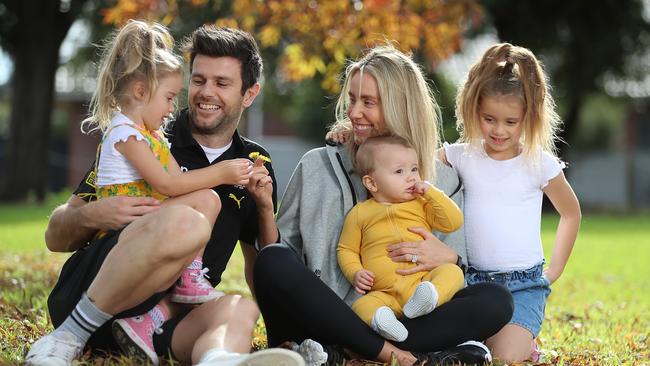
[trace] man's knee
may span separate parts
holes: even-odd
[[[257,304],[253,301],[240,295],[226,295],[216,300],[202,305],[204,314],[206,314],[206,326],[209,328],[216,328],[228,322],[235,320],[240,323],[242,322],[249,323],[253,328],[260,314]]]
[[[238,314],[242,314],[243,318],[247,319],[255,323],[260,315],[260,311],[256,303],[252,300],[248,298],[242,297],[240,295],[240,299],[238,302]]]

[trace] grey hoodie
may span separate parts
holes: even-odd
[[[338,264],[336,251],[340,234],[346,214],[357,203],[367,199],[367,193],[359,176],[354,172],[348,148],[342,145],[328,146],[308,151],[301,159],[291,177],[282,199],[277,218],[277,224],[281,234],[281,245],[288,247],[294,251],[310,270],[314,273],[341,298],[349,305],[359,297],[341,271]],[[462,187],[456,174],[450,167],[438,162],[436,186],[452,197],[462,210],[463,206]],[[464,227],[448,235],[433,233],[457,252],[465,261],[466,255],[464,236]]]

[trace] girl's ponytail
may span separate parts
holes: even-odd
[[[147,85],[149,96],[158,88],[158,79],[165,74],[172,72],[181,72],[182,64],[179,57],[173,53],[173,39],[165,27],[157,24],[149,24],[143,21],[130,20],[120,30],[113,33],[103,47],[99,69],[96,88],[90,103],[90,115],[82,121],[81,128],[86,134],[95,130],[106,131],[115,112],[119,110],[119,105],[127,95],[128,86],[134,81],[142,81]]]

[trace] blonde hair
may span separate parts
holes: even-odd
[[[460,134],[460,141],[476,146],[481,142],[479,107],[482,99],[486,97],[513,96],[520,100],[524,108],[522,140],[524,155],[536,161],[537,152],[541,149],[556,155],[555,141],[562,121],[555,110],[555,103],[550,93],[550,87],[541,63],[530,50],[507,43],[492,45],[484,54],[480,60],[471,67],[466,80],[459,90],[456,101],[457,130]]]
[[[106,131],[115,112],[120,110],[120,105],[128,95],[127,90],[133,81],[145,81],[150,98],[155,93],[160,79],[172,73],[182,73],[182,60],[173,52],[174,40],[167,29],[163,25],[136,20],[130,20],[121,29],[114,31],[102,48],[103,48],[97,84],[90,103],[90,115],[82,121],[81,127],[82,131],[89,133],[96,130]]]
[[[400,146],[409,149],[414,149],[406,139],[396,136],[377,136],[375,137],[371,137],[365,140],[358,148],[356,155],[356,168],[361,176],[372,173],[375,169],[375,157],[378,149],[387,145]]]
[[[348,93],[350,89],[350,81],[356,72],[365,73],[372,76],[377,82],[380,101],[386,126],[390,133],[406,140],[412,145],[418,156],[422,177],[430,182],[435,182],[435,151],[440,146],[438,128],[441,120],[439,108],[419,66],[408,56],[389,45],[372,48],[359,60],[348,65],[345,72],[345,79],[336,106],[336,121],[329,130],[336,131],[352,131],[352,125],[347,113],[350,103],[350,99]],[[347,143],[354,156],[358,148],[351,137]]]

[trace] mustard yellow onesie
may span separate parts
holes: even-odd
[[[375,312],[380,307],[385,305],[391,308],[397,317],[401,317],[403,306],[413,294],[417,285],[422,281],[429,281],[433,283],[438,293],[438,305],[447,302],[464,284],[464,277],[461,269],[454,264],[444,264],[428,272],[420,272],[405,276],[394,273],[398,269],[414,267],[415,263],[393,262],[387,255],[387,246],[401,242],[421,241],[422,237],[407,230],[408,227],[423,227],[430,231],[435,230],[445,233],[457,230],[463,223],[463,215],[457,205],[439,189],[431,186],[424,195],[408,202],[392,204],[382,204],[371,198],[354,206],[346,216],[337,251],[339,264],[346,278],[353,284],[355,272],[364,269],[372,271],[375,275],[372,290],[353,303],[352,308],[369,326]]]

